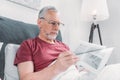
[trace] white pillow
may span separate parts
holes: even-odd
[[[0,52],[1,50],[3,44],[4,43],[0,42]],[[0,79],[1,80],[1,77]]]
[[[118,64],[114,64],[108,65],[100,72],[95,80],[120,80],[120,63],[116,63]]]
[[[5,48],[5,67],[4,76],[5,80],[19,80],[19,78],[17,68],[18,67],[14,66],[14,60],[16,53],[16,52],[19,47],[19,45],[13,44],[7,44]]]
[[[1,50],[3,43],[4,42],[0,42],[0,52]]]

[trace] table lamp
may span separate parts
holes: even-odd
[[[91,29],[89,37],[89,42],[92,43],[93,42],[93,38],[94,30],[97,29],[98,31],[99,38],[101,46],[103,43],[102,42],[102,38],[101,37],[99,24],[96,22],[101,21],[108,19],[109,18],[109,14],[107,5],[107,1],[105,0],[83,0],[82,3],[81,12],[81,16],[82,20],[92,22],[91,27]]]

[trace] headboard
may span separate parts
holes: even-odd
[[[4,17],[0,16],[0,42],[4,42],[3,43],[0,53],[0,78],[2,78],[2,80],[3,80],[4,74],[5,60],[5,56],[4,52],[5,46],[9,43],[19,44],[24,40],[28,39],[29,38],[33,38],[37,36],[39,32],[38,26],[33,24],[23,23],[25,22],[18,21]],[[59,33],[56,39],[62,41],[62,39],[60,31],[59,32]]]

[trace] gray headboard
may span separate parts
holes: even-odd
[[[2,78],[2,80],[3,80],[4,72],[4,64],[5,60],[4,49],[7,43],[10,43],[19,44],[24,40],[28,39],[29,38],[33,38],[37,36],[39,32],[38,26],[36,25],[26,23],[14,20],[4,17],[0,16],[0,42],[4,42],[3,47],[2,45],[2,50],[0,52],[0,78]],[[62,41],[62,39],[60,31],[59,32],[59,33],[57,37],[57,41],[58,40]]]

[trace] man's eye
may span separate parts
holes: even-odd
[[[56,23],[54,22],[50,23],[53,25],[56,25]]]
[[[55,25],[59,26],[61,24],[58,22],[51,22],[48,24],[52,24],[53,26],[57,26]]]

